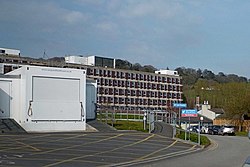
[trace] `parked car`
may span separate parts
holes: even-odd
[[[246,160],[242,167],[250,167],[250,155]]]
[[[209,130],[208,126],[202,126],[201,130],[201,134],[202,133],[208,134],[208,128]]]
[[[202,128],[200,125],[200,130],[198,125],[193,125],[195,126],[191,126],[187,128],[187,131],[198,133],[199,133],[199,132]]]
[[[219,131],[221,128],[221,126],[217,125],[212,125],[214,126],[209,126],[208,129],[208,134],[214,135],[219,133]]]
[[[230,125],[223,125],[220,129],[218,134],[223,135],[227,134],[228,135],[235,135],[235,130],[234,126]]]
[[[250,140],[250,129],[248,132],[248,137]]]

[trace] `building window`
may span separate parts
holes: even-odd
[[[140,76],[140,74],[136,74],[136,80],[139,80]]]
[[[126,93],[125,92],[126,96],[130,96],[130,90],[125,89],[127,90],[125,91]]]
[[[121,72],[121,78],[125,78],[125,76],[124,72]]]
[[[137,92],[138,97],[139,96],[141,96],[141,91],[139,89]]]
[[[109,88],[109,95],[113,95],[114,93],[112,88]]]
[[[111,80],[109,80],[109,86],[112,86],[113,85],[113,81]]]
[[[135,102],[134,98],[131,98],[131,104],[135,104]]]
[[[119,78],[120,78],[120,72],[118,70],[116,73],[116,77]]]
[[[114,93],[115,95],[119,95],[119,90],[114,88]]]
[[[107,95],[108,93],[108,88],[104,89],[104,94]]]
[[[117,86],[117,81],[115,80],[113,80],[113,86]]]
[[[130,82],[130,87],[133,88],[135,87],[135,82],[131,81],[133,82]]]

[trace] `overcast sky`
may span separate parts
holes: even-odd
[[[101,55],[106,57],[117,58],[144,65],[150,64],[159,69],[183,67],[198,69],[209,69],[215,73],[222,72],[226,74],[236,74],[250,78],[250,0],[0,0],[0,47],[13,48],[20,49],[23,56],[36,57],[38,58],[43,57],[44,49],[49,57],[72,55]]]

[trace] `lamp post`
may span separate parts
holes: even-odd
[[[201,138],[200,140],[201,136],[200,133],[201,135],[201,128],[202,122],[204,118],[202,116],[200,117],[199,126],[198,139],[198,143],[200,146],[201,142]]]
[[[144,126],[144,130],[146,130],[147,118],[146,119],[147,113],[145,111],[144,114],[143,120]]]

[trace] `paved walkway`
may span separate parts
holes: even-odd
[[[169,138],[160,136],[160,135],[137,132],[119,132],[107,133],[96,132],[82,133],[70,133],[36,134],[20,134],[0,135],[0,166],[17,167],[38,167],[42,166],[46,167],[59,166],[75,166],[73,167],[82,166],[128,166],[138,164],[144,162],[149,162],[161,159],[188,153],[191,152],[198,151],[201,147],[191,144],[185,143]]]
[[[172,138],[173,136],[173,127],[170,125],[166,123],[162,122],[155,122],[155,128],[153,132],[154,134],[158,134],[163,136]]]

